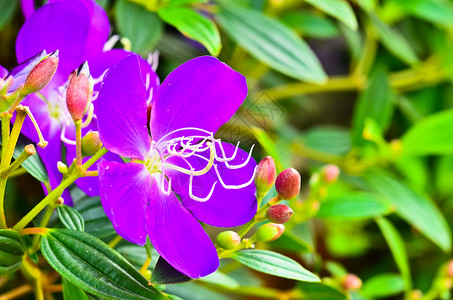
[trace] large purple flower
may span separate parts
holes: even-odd
[[[130,163],[120,163],[103,160],[98,165],[101,199],[105,211],[119,235],[134,243],[144,246],[147,236],[161,256],[179,271],[193,278],[205,276],[218,269],[219,262],[214,245],[197,220],[213,226],[232,227],[246,223],[254,216],[257,206],[253,179],[256,163],[248,153],[233,145],[216,140],[213,135],[221,125],[228,121],[245,99],[247,90],[245,78],[214,57],[201,57],[188,61],[173,71],[158,89],[152,105],[150,127],[152,139],[147,128],[147,113],[145,81],[141,73],[137,56],[131,55],[109,71],[104,80],[98,99],[98,116],[100,137],[107,149],[117,154],[131,159]]]
[[[23,105],[28,105],[36,118],[45,138],[50,143],[46,149],[37,149],[48,171],[51,186],[54,187],[60,183],[62,177],[57,168],[57,161],[63,160],[61,155],[63,147],[67,146],[67,160],[70,164],[75,156],[75,127],[66,106],[65,94],[68,78],[72,71],[85,61],[89,63],[91,74],[99,83],[105,71],[125,58],[130,53],[122,50],[112,50],[104,52],[103,48],[108,39],[109,31],[109,24],[107,16],[103,9],[92,0],[52,0],[35,11],[32,0],[22,2],[27,18],[19,33],[16,43],[17,60],[21,62],[43,50],[49,52],[59,49],[60,57],[58,70],[51,82],[37,95],[30,95],[23,101]],[[81,178],[75,182],[90,196],[98,195],[98,184],[96,178]],[[157,77],[147,63],[141,59],[142,71],[150,77],[150,89],[157,86]],[[34,141],[38,142],[38,137],[31,122],[26,120],[23,127],[23,133]],[[83,133],[96,129],[96,114],[91,125],[83,129]],[[69,194],[65,193],[64,198],[70,202]],[[96,113],[96,100],[93,107]],[[99,89],[99,85],[95,87],[95,91]]]

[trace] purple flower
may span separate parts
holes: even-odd
[[[147,126],[147,112],[145,79],[141,75],[137,56],[131,55],[109,71],[104,80],[98,99],[98,116],[100,137],[106,148],[117,154],[131,159],[130,163],[120,163],[103,160],[98,164],[101,198],[104,209],[119,235],[134,243],[144,246],[147,236],[161,256],[180,272],[193,278],[209,275],[218,268],[219,261],[214,245],[198,221],[214,226],[231,227],[247,223],[254,215],[257,208],[253,180],[256,163],[247,152],[214,138],[213,133],[234,114],[247,95],[247,85],[244,77],[213,57],[199,57],[185,63],[173,71],[158,89],[152,104],[150,127],[151,139]]]
[[[23,0],[22,5],[27,18],[19,33],[16,43],[17,58],[20,63],[42,50],[49,52],[59,49],[60,55],[60,60],[57,72],[47,87],[41,91],[39,95],[30,95],[23,101],[23,105],[28,105],[36,118],[45,138],[50,143],[46,149],[37,149],[49,173],[50,184],[53,188],[61,182],[62,177],[57,168],[57,162],[61,160],[62,147],[67,146],[67,160],[70,164],[75,156],[75,127],[66,106],[65,96],[68,78],[72,71],[85,61],[89,63],[91,74],[98,84],[108,68],[116,64],[130,54],[122,50],[112,50],[104,52],[103,48],[108,38],[110,28],[107,16],[103,9],[92,0],[52,0],[35,11],[32,1]],[[90,196],[98,195],[98,182],[96,178],[81,178],[75,182]],[[31,122],[26,120],[23,127],[23,133],[37,143],[38,137]],[[150,74],[152,87],[157,86],[157,77],[147,63],[142,60],[142,72]],[[94,121],[83,130],[84,134],[90,130],[96,130],[96,115]],[[70,203],[69,193],[65,193],[64,197]],[[95,114],[96,112],[96,102],[93,102]],[[121,160],[110,155],[110,159]],[[93,89],[98,90],[99,84]]]

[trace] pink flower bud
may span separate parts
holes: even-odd
[[[235,248],[240,245],[241,239],[241,238],[236,232],[232,231],[224,231],[219,234],[216,239],[217,245],[226,250],[231,250]]]
[[[70,113],[74,121],[81,120],[84,115],[88,109],[90,105],[93,92],[93,81],[91,76],[89,70],[87,62],[85,62],[74,72],[70,79],[67,91],[66,98],[67,106]]]
[[[267,210],[266,215],[269,220],[274,223],[281,224],[283,224],[289,221],[293,213],[293,210],[288,206],[284,204],[277,204],[272,206]]]
[[[342,280],[341,284],[344,289],[349,290],[357,290],[361,288],[362,287],[362,283],[361,279],[354,274],[347,274]]]
[[[96,131],[92,131],[88,133],[82,138],[81,146],[82,150],[82,156],[86,157],[88,156],[92,156],[98,152],[102,147],[103,145],[99,137],[99,133]]]
[[[298,171],[292,168],[288,168],[283,171],[278,175],[276,180],[275,187],[280,198],[288,200],[295,198],[299,194],[301,186],[301,177]]]
[[[447,265],[447,275],[448,277],[452,277],[453,279],[453,260],[450,260]]]
[[[26,79],[23,87],[21,90],[21,95],[27,95],[38,91],[44,88],[50,81],[54,75],[57,69],[59,60],[59,54],[58,50],[46,56],[38,63],[33,68],[28,75]]]
[[[340,173],[340,170],[338,166],[331,164],[324,166],[322,172],[324,178],[327,183],[332,183],[336,181]]]
[[[285,229],[285,226],[281,224],[269,223],[260,227],[256,233],[256,237],[258,241],[262,241],[265,242],[269,241],[273,241],[279,238],[283,233]]]
[[[276,179],[276,169],[274,161],[271,156],[266,156],[268,157],[263,158],[258,165],[255,177],[255,183],[257,190],[257,197],[261,197],[265,196],[274,184]]]

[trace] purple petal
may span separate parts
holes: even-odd
[[[27,77],[30,72],[42,59],[44,57],[47,55],[45,51],[41,51],[17,66],[12,70],[10,76],[11,74],[14,78],[14,79],[13,83],[10,88],[10,92],[16,90],[18,86],[24,83]]]
[[[149,192],[149,205],[146,211],[147,222],[146,223],[146,230],[153,245],[159,254],[171,265],[180,272],[193,278],[197,278],[208,275],[216,270],[219,265],[219,260],[214,246],[209,237],[204,230],[191,213],[187,210],[173,193],[168,196],[164,195],[156,182],[159,178],[156,176],[153,176],[153,184]]]
[[[201,176],[194,176],[192,190],[194,195],[201,198],[208,196],[214,183],[217,181],[214,191],[210,199],[205,202],[200,202],[192,200],[189,195],[189,176],[178,172],[172,172],[171,176],[172,180],[172,185],[176,193],[180,195],[184,205],[192,212],[197,219],[212,226],[223,227],[232,227],[241,225],[251,220],[255,215],[257,208],[257,203],[255,193],[256,189],[253,181],[246,187],[239,189],[227,189],[222,186],[213,166],[209,172]],[[226,185],[240,185],[248,182],[252,179],[256,165],[255,159],[250,158],[249,162],[244,167],[237,169],[230,169],[223,163],[217,163],[219,173],[223,181]],[[229,162],[229,165],[239,165],[245,162],[248,157],[248,153],[238,148],[235,159]],[[207,162],[197,157],[192,157],[187,160],[197,170],[203,169]],[[235,146],[228,143],[222,143],[225,151],[226,157],[231,157],[235,151]],[[187,165],[181,164],[181,167],[187,168]],[[209,154],[202,155],[208,158]]]
[[[0,65],[0,79],[4,79],[8,74],[8,70]]]
[[[20,3],[21,3],[21,7],[23,14],[25,18],[26,19],[30,17],[34,12],[35,11],[34,0],[21,0]]]
[[[193,59],[183,64],[170,73],[158,90],[156,99],[153,103],[151,122],[152,138],[157,141],[166,134],[177,129],[187,127],[195,127],[214,132],[222,125],[227,122],[243,102],[247,94],[247,85],[244,77],[214,57],[205,56]]]
[[[97,112],[98,124],[100,137],[105,147],[109,150],[121,156],[132,158],[138,158],[144,160],[148,155],[151,146],[149,133],[147,127],[147,108],[145,96],[145,86],[140,75],[139,61],[137,55],[130,55],[109,71],[105,78],[98,97]]]
[[[147,197],[151,184],[151,177],[147,169],[143,164],[133,163],[119,163],[102,160],[98,165],[100,185],[100,196],[103,207],[118,234],[127,240],[143,246],[146,242],[145,221],[145,211],[147,203]]]
[[[40,8],[26,20],[19,33],[16,42],[16,53],[19,62],[22,62],[39,52],[45,50],[49,53],[58,50],[60,51],[58,71],[68,74],[80,65],[85,59],[86,44],[90,30],[90,15],[86,6],[82,3],[78,1],[64,1],[46,4]]]

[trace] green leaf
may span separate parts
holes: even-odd
[[[405,12],[424,20],[436,24],[443,26],[452,27],[453,25],[453,6],[450,1],[436,0],[410,0],[400,1],[396,0],[398,1],[393,1],[404,8]]]
[[[304,143],[307,147],[323,152],[327,153],[340,155],[345,154],[350,151],[351,147],[351,137],[350,133],[347,129],[339,127],[331,126],[317,126],[306,131],[306,132],[303,136]]]
[[[297,11],[286,14],[282,17],[282,21],[299,32],[304,36],[316,38],[331,38],[339,36],[339,31],[335,23],[330,20],[330,19],[304,12]]]
[[[287,257],[275,252],[264,250],[243,250],[234,253],[231,257],[232,258],[253,269],[258,271],[276,276],[297,280],[302,281],[315,282],[320,280],[318,277],[304,268],[297,262]]]
[[[365,121],[369,118],[373,119],[383,131],[387,128],[390,122],[393,113],[394,105],[393,106],[394,95],[388,82],[385,72],[379,71],[372,78],[368,86],[360,96],[357,103],[354,111],[353,120],[352,139],[354,144],[359,145],[363,144],[363,133],[365,125]]]
[[[344,0],[304,0],[307,2],[328,14],[336,18],[345,24],[353,30],[356,30],[358,26],[356,17],[352,9],[348,3]]]
[[[25,249],[19,232],[13,230],[7,229],[0,229],[0,274],[1,276],[12,273],[19,269],[22,263],[22,260],[25,253]]]
[[[83,218],[78,211],[71,207],[66,205],[58,205],[57,208],[58,215],[61,221],[66,228],[74,230],[84,231],[85,226]]]
[[[84,232],[65,229],[51,229],[41,237],[41,250],[44,256],[49,263],[61,276],[65,278],[73,284],[97,296],[113,299],[167,299],[163,294],[153,287],[148,285],[147,280],[124,258],[117,252],[109,247],[102,241]]]
[[[163,30],[162,23],[156,14],[145,9],[139,5],[125,0],[119,0],[116,4],[115,8],[116,14],[116,22],[119,33],[131,41],[131,50],[142,55],[147,55],[154,47],[161,37]]]
[[[375,298],[388,297],[396,295],[402,293],[405,289],[405,285],[404,281],[399,274],[386,273],[377,275],[367,280],[364,284],[361,290],[361,294],[365,297],[370,298]]]
[[[401,236],[398,231],[392,223],[388,220],[384,218],[377,218],[376,222],[380,229],[389,247],[393,257],[402,275],[401,275],[405,283],[406,290],[410,290],[412,286],[412,282],[411,277],[408,257],[404,242]]]
[[[432,155],[453,154],[453,127],[451,126],[453,123],[453,110],[446,110],[429,116],[423,119],[408,130],[402,138],[402,143],[403,149],[402,155],[412,156],[421,155]]]
[[[0,18],[0,29],[1,29],[11,21],[16,12],[19,5],[19,1],[12,1],[2,0],[4,1],[0,1],[0,13],[1,11]]]
[[[332,287],[321,283],[300,282],[298,285],[298,290],[300,297],[297,299],[318,300],[346,300],[349,298],[339,291]]]
[[[417,229],[446,252],[451,251],[451,233],[448,225],[444,217],[434,202],[416,193],[403,184],[392,178],[383,174],[377,173],[372,173],[364,177],[372,188],[392,203],[397,209],[396,213]]]
[[[63,299],[66,300],[89,300],[88,296],[86,294],[83,290],[78,287],[74,285],[69,281],[64,278],[62,278],[63,294]]]
[[[175,27],[184,35],[199,42],[204,45],[211,54],[217,56],[221,49],[221,44],[220,35],[216,26],[213,22],[188,8],[180,7],[170,7],[158,10],[158,14],[161,19]]]
[[[404,36],[398,31],[380,20],[376,15],[370,13],[370,18],[372,23],[375,28],[380,39],[385,48],[394,55],[403,61],[410,65],[412,65],[418,62],[418,59],[416,55],[411,46]]]
[[[85,225],[85,231],[99,238],[109,237],[115,234],[116,232],[113,227],[111,222],[106,215],[101,203],[99,197],[95,197],[91,198],[86,198],[82,200],[75,203],[74,207],[81,215],[84,221]]]
[[[229,276],[217,270],[217,271],[207,276],[197,279],[201,281],[215,285],[216,285],[232,289],[238,288],[240,286],[238,282]]]
[[[324,218],[349,219],[357,219],[370,218],[391,213],[393,209],[392,205],[384,199],[375,195],[366,193],[358,193],[354,194],[347,194],[340,197],[323,202],[317,215],[317,217]]]
[[[267,154],[268,155],[273,157],[276,166],[277,172],[279,172],[283,171],[284,167],[282,160],[277,150],[275,143],[267,133],[267,132],[257,127],[252,127],[251,130],[257,140],[261,145],[264,149]]]
[[[264,15],[258,11],[237,7],[230,7],[226,5],[221,7],[221,9],[218,15],[218,20],[225,32],[237,43],[244,48],[253,56],[278,71],[284,74],[297,79],[317,83],[324,83],[327,77],[320,63],[315,55],[305,42],[301,39],[290,29],[276,20]]]

